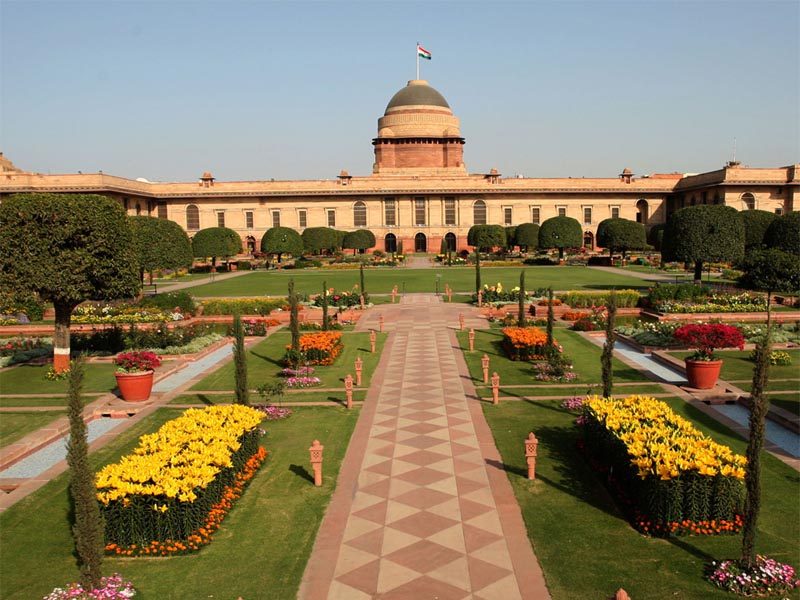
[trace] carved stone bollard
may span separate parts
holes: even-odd
[[[361,295],[360,296],[360,308],[363,310],[365,307],[365,303],[363,294]]]
[[[311,447],[309,448],[310,458],[314,474],[314,484],[318,487],[322,485],[322,466],[324,445],[323,447],[318,440],[314,440]]]
[[[489,382],[489,358],[487,354],[484,354],[481,360],[483,373],[483,381],[485,385]]]
[[[470,351],[474,351],[474,347],[475,333],[474,329],[471,328],[469,331],[469,349]]]
[[[495,372],[492,377],[491,381],[493,400],[493,404],[496,405],[499,403],[499,389],[500,379],[499,375]]]
[[[448,289],[447,291],[448,301],[450,303],[452,303],[452,289]]]
[[[538,440],[532,431],[525,441],[525,452],[528,469],[528,479],[533,480],[535,479],[535,467],[537,452]]]
[[[376,334],[375,330],[371,330],[370,332],[370,336],[371,352],[375,354],[376,342]]]
[[[460,330],[463,330],[464,328],[465,317],[463,313],[461,313],[460,315],[459,313],[459,318]]]
[[[395,302],[397,292],[396,287],[396,286],[392,289],[391,294],[391,300],[394,305]]]
[[[361,386],[362,379],[363,361],[359,355],[355,361],[356,383],[357,386]]]
[[[384,319],[384,315],[382,314],[380,315],[379,316],[379,332],[383,333]]]
[[[477,299],[479,309],[481,306],[482,308],[482,292],[480,289],[477,293]]]
[[[614,600],[631,600],[630,596],[628,594],[624,589],[621,588],[615,593]]]
[[[352,375],[348,374],[345,378],[345,384],[346,396],[347,408],[351,410],[353,401],[352,399],[353,395],[353,379]]]

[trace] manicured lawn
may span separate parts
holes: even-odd
[[[507,474],[520,505],[530,538],[554,600],[580,600],[611,597],[616,589],[623,587],[634,600],[662,600],[676,597],[686,600],[729,599],[735,597],[713,587],[703,579],[704,566],[711,560],[738,557],[741,552],[741,536],[654,538],[642,536],[629,525],[597,476],[577,451],[575,416],[560,408],[558,400],[537,402],[511,402],[484,406],[484,411],[502,456]],[[800,554],[800,521],[797,509],[800,481],[798,472],[769,455],[764,457],[762,510],[757,539],[757,551],[797,567]],[[693,420],[701,430],[743,454],[745,443],[721,425],[679,399],[668,399],[676,412]],[[535,481],[528,481],[522,442],[532,430],[539,440]]]
[[[255,271],[242,276],[189,288],[191,294],[198,297],[270,296],[287,296],[288,279],[294,279],[296,291],[312,295],[319,294],[323,280],[338,291],[347,291],[360,284],[359,269],[341,270]],[[520,272],[524,269],[526,276],[526,285],[529,290],[551,286],[557,290],[625,288],[647,288],[647,281],[638,278],[608,273],[584,267],[530,266],[526,267],[487,267],[481,269],[482,282],[493,285],[501,281],[507,288],[518,284]],[[435,293],[437,275],[441,275],[439,281],[440,291],[444,291],[446,283],[455,292],[472,292],[475,287],[475,269],[470,267],[441,267],[428,269],[412,269],[402,268],[365,270],[365,287],[369,294],[390,294],[393,286],[398,285],[398,294],[418,292]]]
[[[66,413],[58,409],[50,411],[24,412],[6,412],[0,413],[0,447],[4,447],[45,426],[54,421]]]
[[[578,384],[574,383],[569,385],[560,387],[545,387],[535,386],[509,387],[499,386],[499,396],[515,398],[555,396],[564,398],[587,395],[587,391],[591,394],[602,395],[602,387],[598,385],[593,386],[589,391],[587,384]],[[643,385],[626,385],[614,386],[614,396],[640,394],[644,395],[651,394],[664,394],[664,388],[658,384],[647,384]],[[483,398],[492,398],[491,387],[479,386],[478,393]]]
[[[344,332],[342,337],[344,348],[332,366],[314,366],[313,376],[321,378],[323,388],[344,387],[344,380],[347,374],[352,374],[355,381],[355,361],[359,356],[363,362],[362,381],[363,387],[368,387],[371,374],[378,362],[381,350],[388,334],[384,333],[376,333],[376,353],[370,353],[369,332]],[[291,333],[285,329],[271,335],[248,350],[248,384],[253,389],[279,375],[284,366],[282,361],[286,348],[291,342]],[[211,391],[234,390],[234,363],[229,361],[193,386],[190,390]]]
[[[46,374],[52,365],[36,365],[22,364],[0,372],[0,388],[3,394],[52,394],[61,393],[66,394],[68,387],[67,380],[52,381],[47,379]],[[107,393],[113,391],[116,387],[116,381],[114,376],[115,366],[109,363],[86,362],[85,367],[84,386],[83,390],[88,393],[99,392]]]
[[[66,392],[62,395],[58,395],[50,397],[25,396],[19,397],[0,396],[0,407],[6,408],[11,407],[43,407],[66,408],[67,404]],[[98,395],[94,395],[84,394],[83,398],[84,404],[88,404],[97,399]]]
[[[340,464],[359,414],[358,410],[307,407],[298,409],[286,420],[262,423],[267,433],[262,443],[270,453],[264,465],[223,523],[213,542],[196,554],[166,558],[105,559],[104,573],[118,571],[138,589],[137,600],[182,600],[201,598],[283,600],[295,597],[319,525],[332,492]],[[2,599],[7,600],[28,600],[42,597],[57,586],[63,586],[78,578],[68,522],[67,474],[63,474],[0,515],[0,546],[3,550],[2,565]],[[92,455],[90,459],[94,468],[117,460],[136,445],[138,436],[152,431],[181,412],[173,409],[160,409],[141,423]],[[323,487],[313,486],[308,449],[314,439],[319,439],[325,447]]]
[[[316,391],[312,388],[297,392],[289,391],[279,400],[274,399],[270,402],[277,407],[297,402],[310,403],[326,403],[346,405],[346,392],[343,387],[339,390],[331,391]],[[211,393],[184,394],[173,399],[168,403],[179,405],[189,404],[204,405],[229,404],[235,402],[233,393],[212,394]],[[360,388],[354,388],[353,395],[353,402],[364,401],[368,390]],[[250,400],[251,404],[257,404],[263,401],[256,392],[251,392]]]
[[[750,351],[726,350],[716,352],[723,361],[720,377],[725,381],[737,381],[737,386],[746,391],[750,391],[753,373],[754,363],[749,359]],[[771,391],[776,390],[800,390],[800,350],[796,349],[782,350],[788,353],[792,359],[792,364],[784,366],[770,366],[769,371],[770,382],[767,389]],[[673,352],[672,355],[682,359],[692,354],[692,352]]]
[[[490,375],[496,371],[500,377],[501,385],[516,385],[547,386],[553,383],[535,381],[531,362],[507,360],[502,345],[502,330],[494,328],[489,330],[475,330],[475,351],[469,352],[468,331],[457,331],[458,338],[471,375],[478,385],[483,383],[481,359],[485,353],[490,358],[489,369]],[[564,353],[572,359],[578,379],[571,384],[578,393],[586,393],[587,386],[601,383],[601,370],[600,363],[601,347],[588,340],[577,333],[562,327],[554,329],[554,339],[563,346]],[[636,370],[629,367],[617,359],[614,359],[614,382],[648,382],[647,377]]]

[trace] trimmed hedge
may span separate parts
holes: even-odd
[[[283,298],[276,299],[256,298],[237,298],[229,299],[222,298],[203,301],[203,315],[207,316],[224,315],[232,315],[238,313],[244,315],[259,315],[266,316],[273,310],[281,308],[287,304],[287,300]]]
[[[559,294],[560,299],[566,304],[574,308],[590,308],[594,306],[606,306],[610,292],[607,291],[601,292],[570,291],[564,294]],[[640,298],[639,291],[628,289],[626,290],[615,290],[617,308],[633,308],[637,306]]]

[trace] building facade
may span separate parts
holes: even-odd
[[[116,198],[130,215],[148,215],[177,221],[189,234],[208,227],[226,226],[241,234],[244,252],[258,250],[261,238],[270,227],[283,226],[299,230],[321,226],[350,231],[364,227],[375,234],[378,250],[395,251],[401,241],[405,252],[439,252],[443,239],[452,250],[469,249],[466,236],[471,226],[478,224],[518,225],[527,222],[540,223],[559,214],[577,219],[584,229],[584,245],[594,250],[597,225],[606,218],[619,217],[641,222],[647,226],[666,222],[669,215],[682,207],[700,204],[722,204],[741,210],[758,209],[781,214],[795,209],[800,199],[800,163],[778,168],[747,168],[732,162],[719,170],[700,174],[657,174],[638,177],[628,169],[607,178],[506,178],[494,168],[488,173],[469,173],[464,162],[465,139],[460,135],[460,124],[444,97],[424,80],[412,80],[392,97],[378,123],[378,134],[372,141],[375,159],[370,176],[352,176],[344,170],[332,180],[219,182],[207,171],[196,182],[162,183],[127,179],[102,173],[50,175],[21,171],[0,153],[0,196],[23,192],[97,193]]]

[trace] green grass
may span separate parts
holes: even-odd
[[[636,600],[663,600],[670,597],[688,600],[732,599],[730,594],[714,588],[703,579],[703,567],[712,560],[738,557],[741,552],[741,536],[681,537],[667,540],[642,536],[629,525],[597,476],[576,450],[575,416],[560,408],[557,401],[502,403],[498,406],[486,405],[484,411],[503,459],[504,467],[521,508],[529,535],[554,600],[580,600],[609,597],[621,586]],[[757,540],[757,551],[798,567],[800,528],[797,507],[800,479],[797,471],[766,454],[763,461],[763,500]],[[740,453],[745,451],[745,442],[715,421],[678,399],[668,399],[669,403],[676,412],[694,421],[701,430]],[[527,470],[521,444],[531,430],[539,440],[535,481],[526,480]],[[800,590],[790,597],[797,599]]]
[[[499,397],[524,398],[530,398],[550,396],[558,396],[564,398],[587,395],[588,385],[574,383],[564,387],[541,387],[537,386],[511,387],[499,386]],[[614,395],[630,395],[639,394],[643,395],[664,393],[664,388],[658,384],[647,384],[643,385],[636,385],[614,386]],[[492,398],[491,387],[478,387],[479,395],[483,398]],[[602,388],[595,385],[589,393],[595,394],[602,394]]]
[[[66,395],[68,388],[68,383],[66,379],[57,381],[48,380],[45,376],[52,365],[38,365],[23,364],[0,372],[0,388],[3,394],[55,394],[62,393]],[[113,391],[116,387],[116,381],[114,375],[115,365],[108,363],[86,362],[85,367],[84,386],[82,390],[86,393],[107,393]]]
[[[279,406],[299,402],[307,403],[318,402],[325,402],[333,404],[346,404],[346,392],[342,386],[341,390],[331,391],[314,391],[315,388],[309,388],[301,392],[286,393],[280,401],[273,399],[271,404]],[[235,402],[233,393],[212,394],[196,393],[194,394],[183,394],[171,400],[169,404],[183,405],[188,404],[205,405],[228,404]],[[354,387],[353,396],[353,402],[364,401],[368,390]],[[252,392],[250,399],[251,404],[256,404],[262,401],[258,393]]]
[[[137,600],[180,600],[205,598],[283,600],[295,597],[316,533],[333,490],[336,476],[359,412],[354,410],[308,407],[294,410],[294,414],[286,420],[263,423],[267,433],[263,443],[269,452],[268,459],[215,535],[212,543],[196,554],[166,558],[105,559],[103,568],[106,573],[118,571],[138,589]],[[40,597],[78,578],[68,520],[67,474],[62,474],[0,515],[0,545],[3,549],[2,566],[2,599],[7,600],[27,600]],[[139,435],[153,431],[181,413],[170,408],[158,411],[89,457],[94,469],[115,460],[135,447]],[[323,485],[320,489],[313,486],[308,449],[314,439],[319,439],[325,447]]]
[[[458,331],[457,335],[471,376],[476,383],[482,384],[483,378],[481,360],[484,354],[488,355],[490,360],[489,367],[490,374],[496,372],[500,377],[501,385],[514,385],[549,386],[551,382],[536,382],[531,362],[508,360],[502,347],[502,330],[498,328],[487,330],[475,330],[475,351],[468,352],[468,331]],[[559,327],[554,330],[554,339],[563,346],[564,353],[572,359],[578,379],[572,383],[573,387],[585,393],[587,386],[600,384],[602,380],[600,363],[601,347],[572,331]],[[614,383],[631,382],[650,382],[646,376],[615,358],[613,365]]]
[[[294,279],[297,292],[314,295],[319,293],[323,282],[339,291],[351,290],[360,280],[359,269],[341,270],[255,271],[242,276],[189,288],[188,292],[197,297],[276,296],[287,296],[288,279]],[[582,267],[554,267],[529,266],[525,267],[487,267],[481,269],[482,282],[492,284],[499,281],[512,288],[519,280],[520,273],[524,268],[528,290],[551,286],[556,290],[626,288],[647,288],[647,281],[635,277],[613,274]],[[428,269],[365,269],[365,286],[368,294],[390,294],[393,286],[398,285],[398,294],[422,292],[435,293],[437,275],[442,275],[439,279],[441,292],[447,283],[454,292],[472,292],[475,287],[475,268],[454,268],[440,267]]]
[[[44,407],[63,408],[67,408],[67,397],[65,391],[64,395],[49,397],[25,396],[19,397],[14,397],[4,396],[0,397],[0,407],[5,408],[13,408]],[[84,404],[88,404],[97,399],[97,396],[85,395],[83,398]]]
[[[49,424],[65,414],[63,410],[56,410],[49,411],[25,412],[4,412],[0,414],[0,448],[13,443],[27,435]]]
[[[342,337],[344,348],[332,366],[314,366],[313,376],[321,378],[323,388],[343,387],[346,374],[352,374],[355,380],[355,359],[360,356],[363,362],[362,381],[363,388],[369,386],[371,374],[377,365],[381,350],[388,334],[379,332],[376,336],[376,353],[370,353],[369,332],[344,332]],[[284,366],[282,361],[286,346],[291,343],[290,331],[284,329],[273,334],[249,349],[247,353],[248,375],[249,386],[253,389],[279,375]],[[234,390],[234,363],[230,361],[191,387],[191,390],[210,391]]]
[[[720,377],[726,381],[737,381],[737,387],[749,392],[751,389],[754,364],[749,358],[751,351],[725,350],[715,352],[723,362]],[[769,369],[770,382],[767,388],[769,391],[792,390],[800,389],[800,370],[797,365],[800,361],[800,350],[796,349],[782,350],[788,353],[792,359],[792,365],[780,366],[772,365]],[[684,350],[683,352],[670,352],[673,356],[682,359],[693,354]],[[781,379],[790,381],[772,381]]]

